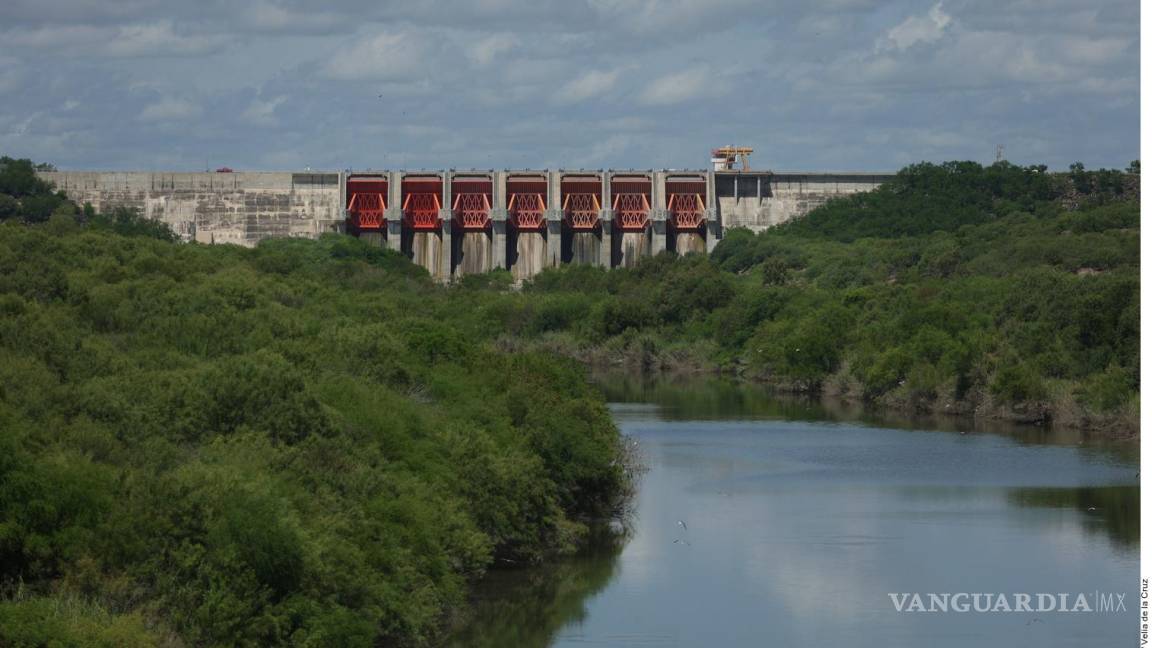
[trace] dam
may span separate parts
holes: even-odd
[[[317,237],[326,232],[342,232],[403,253],[441,282],[467,274],[507,268],[517,280],[527,279],[546,268],[570,263],[629,268],[641,258],[666,251],[678,254],[709,253],[730,228],[747,228],[756,232],[800,217],[833,198],[872,190],[895,176],[884,172],[783,172],[736,170],[498,170],[239,172],[223,169],[216,172],[133,172],[55,171],[38,173],[74,201],[104,211],[122,207],[138,210],[143,216],[165,222],[185,241],[252,246],[269,237]]]

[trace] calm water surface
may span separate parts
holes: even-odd
[[[1026,429],[940,429],[937,422],[880,420],[866,412],[775,399],[752,388],[727,385],[636,386],[606,383],[619,427],[638,444],[649,468],[640,485],[631,536],[621,543],[602,542],[584,555],[547,568],[496,573],[479,588],[477,614],[452,640],[458,646],[1021,646],[1123,646],[1136,642],[1138,567],[1138,449],[1135,444],[1081,442],[1076,434]],[[888,592],[1096,593],[1125,592],[1128,613],[902,613],[895,611]]]

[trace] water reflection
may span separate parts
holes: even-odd
[[[1115,645],[1132,640],[1136,610],[1110,615],[1047,614],[1042,624],[1020,615],[904,614],[894,611],[888,592],[1126,592],[1131,602],[1139,558],[1138,444],[1094,443],[1045,431],[955,421],[896,420],[859,409],[773,396],[758,387],[719,382],[679,384],[618,381],[603,384],[620,428],[638,442],[650,469],[640,484],[631,540],[552,567],[497,574],[484,585],[476,619],[455,637],[452,646],[766,646],[852,645],[890,648],[920,646]]]
[[[502,648],[507,647],[542,648],[550,645],[556,633],[564,626],[582,621],[586,614],[586,601],[605,587],[614,576],[617,560],[626,538],[608,529],[598,529],[589,547],[579,555],[533,568],[500,570],[490,573],[476,588],[473,594],[473,605],[467,617],[457,620],[456,628],[445,645],[450,648]]]
[[[1140,535],[1140,495],[1138,486],[1114,486],[1109,487],[1061,488],[1022,488],[1011,491],[1008,496],[1012,502],[1020,506],[1029,507],[1073,509],[1079,512],[1081,525],[1090,533],[1104,533],[1117,547],[1138,552]]]
[[[647,375],[626,371],[606,371],[590,377],[610,402],[625,405],[617,410],[625,416],[634,411],[672,421],[705,420],[778,420],[849,423],[897,429],[958,432],[964,434],[995,434],[1011,438],[1022,444],[1053,445],[1078,445],[1129,461],[1139,461],[1139,440],[1114,441],[1090,436],[1075,428],[1017,424],[1011,422],[932,413],[912,413],[874,407],[862,402],[831,397],[802,395],[778,391],[767,385],[715,376],[669,376]]]

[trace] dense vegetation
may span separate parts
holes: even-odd
[[[505,271],[472,277],[443,289],[401,256],[346,237],[266,241],[255,249],[178,244],[166,228],[125,210],[103,215],[72,204],[35,177],[31,163],[4,158],[0,166],[0,289],[0,645],[369,645],[375,641],[419,645],[435,640],[447,612],[463,604],[468,583],[493,565],[523,565],[578,546],[593,520],[619,513],[627,496],[629,459],[598,394],[589,389],[578,366],[554,353],[646,368],[728,368],[793,389],[847,394],[890,405],[1134,429],[1138,404],[1139,212],[1133,173],[1083,171],[1056,174],[1004,164],[918,164],[878,191],[833,201],[804,220],[763,233],[732,230],[710,257],[660,255],[626,271],[574,266],[548,271],[517,292]]]
[[[465,603],[468,583],[493,565],[527,564],[579,545],[591,522],[618,513],[627,490],[622,445],[605,407],[572,361],[530,353],[501,353],[485,345],[445,292],[438,296],[427,275],[399,256],[338,235],[318,241],[271,241],[255,250],[178,244],[150,236],[120,234],[73,221],[34,226],[0,223],[0,583],[0,645],[371,645],[375,642],[424,645],[441,631],[445,613]],[[148,224],[126,215],[119,223],[126,232],[148,233]]]
[[[1138,403],[1139,339],[1139,209],[1136,174],[1108,171],[1051,174],[1007,164],[946,163],[912,165],[879,190],[835,200],[801,220],[755,235],[746,230],[732,230],[709,258],[652,258],[631,271],[573,267],[543,273],[528,289],[529,297],[503,322],[519,335],[544,339],[554,348],[615,361],[630,359],[642,364],[723,366],[798,390],[818,390],[916,408],[1097,425],[1134,433]]]

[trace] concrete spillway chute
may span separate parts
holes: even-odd
[[[438,174],[408,174],[401,179],[401,208],[403,227],[402,250],[412,258],[413,262],[427,269],[432,276],[441,280],[447,280],[451,278],[450,249],[445,249],[451,232],[443,226],[441,211],[443,203],[443,178]]]
[[[616,266],[632,267],[643,257],[651,254],[653,183],[651,174],[620,173],[612,175],[608,184],[609,197],[613,218],[611,264]]]
[[[494,183],[492,175],[480,173],[451,173],[450,178],[450,193],[452,221],[451,250],[451,267],[454,275],[460,275],[486,272],[492,268],[492,252]]]
[[[547,266],[549,236],[547,218],[549,187],[547,176],[542,173],[519,173],[508,175],[506,182],[508,220],[510,227],[506,251],[508,266],[515,280],[519,282],[530,278]]]

